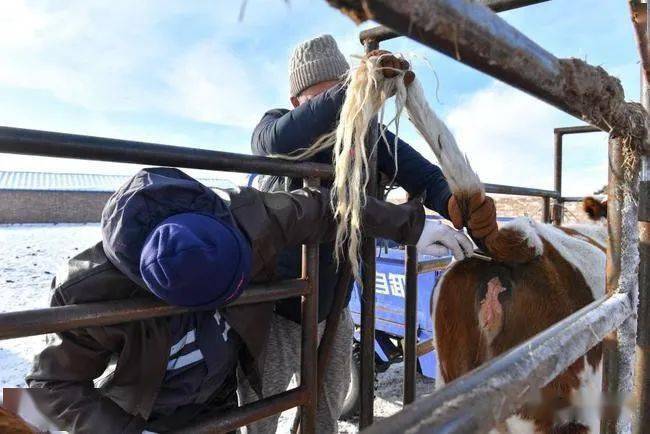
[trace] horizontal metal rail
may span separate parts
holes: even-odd
[[[549,1],[550,0],[481,0],[481,2],[495,12],[501,12],[515,9],[529,6]]]
[[[281,159],[224,152],[127,140],[6,127],[0,127],[0,153],[6,153],[116,162],[148,165],[167,166],[234,172],[264,174],[282,176],[330,179],[333,175],[331,165],[318,163],[287,161]]]
[[[193,424],[180,430],[174,431],[176,433],[189,433],[193,434],[210,433],[224,433],[233,431],[237,428],[298,406],[304,403],[307,397],[306,387],[300,386],[296,388],[255,402],[217,415],[213,418]]]
[[[544,386],[600,341],[630,316],[634,310],[628,294],[618,293],[608,298],[595,301],[520,345],[492,360],[466,375],[448,384],[438,392],[416,401],[397,414],[383,420],[365,430],[366,434],[390,434],[399,432],[418,433],[443,432],[448,434],[482,432],[506,418],[520,407],[527,398],[534,396],[535,391]]]
[[[0,152],[18,154],[94,160],[180,167],[237,172],[244,172],[297,177],[315,177],[323,179],[331,179],[333,175],[331,166],[326,164],[288,161],[273,158],[157,144],[117,139],[5,127],[0,127]],[[493,184],[485,184],[487,192],[494,193],[548,197],[556,197],[558,193],[548,190]]]
[[[481,2],[495,12],[501,12],[524,7],[549,1],[550,0],[481,0]],[[379,42],[396,38],[402,36],[402,35],[387,27],[383,26],[378,26],[360,32],[360,40],[362,44],[366,40],[372,40]]]
[[[569,134],[574,134],[594,132],[604,132],[601,129],[590,125],[584,125],[580,126],[560,127],[554,129],[554,134],[560,134],[564,135]]]
[[[54,333],[77,328],[103,326],[125,322],[178,314],[190,311],[190,308],[169,305],[161,301],[145,297],[139,298],[71,305],[13,312],[0,313],[0,340],[23,337],[47,333]],[[294,279],[267,285],[252,285],[238,298],[228,305],[231,306],[267,302],[305,295],[308,289],[307,281],[302,279]]]
[[[529,196],[548,197],[555,198],[559,197],[559,192],[550,190],[522,187],[505,185],[484,183],[486,193],[491,193],[513,195]]]
[[[570,202],[582,202],[584,199],[584,197],[562,197],[560,200],[561,203]]]
[[[645,125],[642,121],[638,104],[625,103],[623,90],[619,80],[607,74],[602,68],[594,67],[578,59],[558,59],[483,5],[465,0],[329,0],[330,4],[338,8],[357,22],[373,20],[467,65],[532,95],[574,116],[606,131],[621,131],[634,137],[645,137]]]

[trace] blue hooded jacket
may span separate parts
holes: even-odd
[[[315,142],[318,138],[334,129],[344,100],[345,86],[337,85],[316,96],[293,110],[275,109],[265,113],[252,134],[251,145],[252,152],[257,155],[288,154],[298,149],[304,148]],[[422,196],[424,205],[448,219],[447,203],[452,195],[447,182],[440,168],[430,162],[404,141],[397,139],[397,173],[395,173],[396,162],[386,142],[381,139],[377,147],[377,160],[379,175],[386,180],[395,180],[395,184],[403,188],[413,196]],[[330,243],[321,246],[319,260],[319,321],[325,320],[330,312],[335,294],[338,273],[334,255],[334,246]],[[280,275],[287,278],[300,276],[301,251],[296,248],[288,248],[279,256],[278,271]],[[301,319],[300,303],[295,298],[277,302],[276,312],[298,323]],[[295,179],[287,186],[283,178],[275,176],[266,176],[262,187],[264,191],[293,190],[301,187],[300,179]],[[325,150],[313,156],[309,161],[327,164],[332,164],[332,150]],[[389,131],[385,131],[385,138],[393,149],[396,136]]]

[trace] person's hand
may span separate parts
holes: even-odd
[[[410,65],[408,61],[397,57],[390,52],[385,50],[373,50],[365,55],[366,58],[375,57],[380,57],[379,64],[384,69],[382,70],[384,77],[389,78],[396,77],[401,71],[405,71],[404,78],[404,83],[407,87],[414,81],[415,77],[414,72],[410,70]]]
[[[443,256],[448,254],[450,249],[455,259],[460,260],[472,256],[474,247],[470,239],[462,232],[454,229],[438,221],[425,220],[424,227],[416,246],[419,253],[435,256]]]
[[[456,198],[452,195],[448,203],[448,211],[452,224],[458,229],[462,229],[466,224],[472,236],[476,239],[488,241],[496,235],[498,231],[496,216],[496,210],[494,202],[492,198],[481,193],[477,193],[470,198],[469,203],[469,218],[468,222],[463,221],[463,217]]]

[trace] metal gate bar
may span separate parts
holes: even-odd
[[[170,166],[237,172],[245,172],[305,178],[305,183],[310,186],[317,186],[320,179],[331,179],[334,174],[330,165],[288,161],[278,159],[124,140],[5,127],[0,127],[0,152],[19,154]],[[317,383],[318,245],[303,246],[303,269],[302,278],[265,285],[252,285],[232,305],[251,304],[298,296],[302,296],[302,334],[301,385],[297,388],[241,407],[185,428],[184,432],[226,432],[260,419],[299,405],[302,416],[302,432],[311,434],[315,433],[315,420],[317,401]],[[74,328],[97,326],[181,313],[190,309],[170,306],[152,299],[130,299],[111,302],[74,305],[0,314],[0,339],[63,331]]]
[[[550,0],[478,0],[495,12],[502,12],[532,5],[549,1]],[[402,36],[401,34],[385,26],[378,26],[362,31],[360,34],[360,40],[374,40],[377,42],[388,40]]]
[[[416,246],[406,246],[405,259],[405,331],[404,346],[403,350],[404,358],[403,405],[405,406],[411,403],[415,400],[416,392],[416,386],[415,384],[418,358],[416,349],[417,347],[417,329],[418,271],[418,255]]]
[[[637,205],[634,198],[630,202],[626,196],[627,188],[637,189],[638,169],[625,171],[624,167],[629,164],[636,166],[635,158],[628,160],[630,154],[624,148],[629,138],[612,132],[609,141],[608,188],[607,216],[608,236],[606,288],[608,294],[624,293],[628,295],[632,304],[636,308],[638,301],[638,276],[622,275],[624,261],[628,263],[636,261],[636,253],[630,250],[638,248],[638,239],[630,240],[633,235],[629,232],[637,228],[630,228],[625,220],[633,214],[635,224],[638,218]],[[624,398],[632,389],[634,357],[634,345],[636,330],[636,315],[632,315],[616,329],[612,331],[603,342],[603,394],[608,403],[601,418],[601,433],[620,433],[628,430],[630,422],[628,412],[622,412],[618,400]],[[632,144],[643,146],[637,138]]]
[[[599,107],[614,106],[622,95],[614,91],[605,93],[602,88],[603,81],[615,87],[616,79],[607,75],[602,68],[594,67],[576,59],[558,59],[535,43],[487,8],[481,4],[464,0],[329,0],[329,2],[356,21],[373,20],[389,27],[408,37],[538,98],[605,131],[621,128],[633,111],[624,103],[613,113],[598,110]],[[579,96],[598,95],[602,97],[597,108],[594,101],[587,101]]]
[[[376,250],[374,238],[364,237],[362,244],[362,290],[360,299],[361,303],[360,358],[360,392],[359,427],[363,429],[373,423],[375,383],[375,352],[374,348],[375,330],[375,296]],[[379,138],[377,119],[371,121],[366,138],[366,146],[368,158],[368,183],[366,192],[368,196],[378,197],[377,152],[371,152]],[[378,48],[378,44],[372,41],[366,41],[364,47],[366,54]]]
[[[647,154],[642,157],[639,191],[639,251],[640,255],[638,320],[636,342],[636,356],[634,386],[634,412],[636,419],[637,432],[641,433],[641,427],[650,427],[650,159]],[[640,75],[641,79],[641,101],[646,110],[650,110],[650,84],[649,80],[650,60],[650,42],[647,37],[650,35],[648,18],[650,5],[631,0],[630,5],[641,61]]]
[[[144,297],[102,302],[88,303],[22,311],[0,313],[0,340],[24,337],[46,333],[56,333],[72,329],[94,326],[103,326],[164,316],[180,314],[193,310],[201,310],[177,306],[173,306],[153,298]],[[252,285],[238,298],[228,305],[232,306],[259,303],[306,295],[309,289],[307,279],[287,280],[269,285]]]
[[[168,166],[221,171],[287,176],[299,178],[316,177],[323,179],[330,179],[334,176],[331,166],[326,164],[290,161],[274,158],[215,151],[210,150],[158,144],[136,141],[16,128],[0,126],[0,153],[6,153],[116,162],[163,166]]]
[[[302,326],[301,349],[300,386],[305,388],[305,399],[300,408],[300,424],[302,433],[316,433],[316,418],[318,387],[318,372],[317,367],[318,363],[318,293],[319,271],[319,244],[303,245],[302,252],[302,279],[307,280],[309,285],[308,291],[302,298],[301,303],[302,313],[301,322]],[[316,178],[304,179],[304,187],[317,188],[320,184],[320,180]]]
[[[307,391],[306,387],[300,386],[294,389],[289,390],[273,396],[223,413],[214,418],[200,422],[176,431],[173,433],[196,434],[203,434],[226,433],[251,423],[274,415],[300,405],[307,400]]]
[[[484,185],[486,192],[499,194],[514,195],[533,196],[555,198],[559,196],[559,192],[551,190],[547,190],[534,188],[514,186],[496,184],[484,183]]]
[[[582,197],[577,200],[570,200],[575,198],[562,198],[562,170],[563,148],[563,135],[596,132],[601,132],[601,129],[588,125],[581,126],[563,127],[554,129],[554,187],[558,195],[555,200],[553,205],[552,220],[555,225],[561,225],[563,218],[563,206],[564,202],[573,201],[581,201]]]

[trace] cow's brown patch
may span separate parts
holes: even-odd
[[[496,261],[507,264],[520,264],[532,261],[539,254],[519,228],[513,227],[505,227],[499,229],[496,235],[489,239],[485,240],[487,248],[490,254]]]
[[[543,240],[543,256],[521,263],[511,261],[507,264],[494,263],[471,259],[454,264],[446,273],[440,286],[435,315],[436,345],[442,375],[445,382],[452,381],[492,358],[520,344],[593,301],[593,295],[584,278],[550,243]],[[539,403],[524,406],[519,413],[526,419],[534,420],[542,432],[582,432],[578,431],[554,431],[554,413],[570,405],[570,392],[580,386],[579,375],[585,367],[584,356],[577,361],[540,391]],[[497,276],[508,290],[498,296],[503,309],[503,325],[501,331],[489,342],[481,336],[478,320],[480,301],[484,298],[488,280]],[[601,361],[601,344],[588,352],[586,360],[594,368]]]

